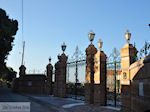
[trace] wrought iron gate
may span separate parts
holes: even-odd
[[[84,100],[84,83],[80,81],[78,75],[79,77],[79,74],[83,76],[84,78],[85,76],[85,57],[78,48],[78,47],[77,45],[75,52],[69,61],[68,60],[67,67],[67,91],[68,97],[72,97],[72,98]],[[70,81],[69,78],[70,80],[70,76],[71,74],[71,79],[74,79],[74,81]],[[74,74],[74,78],[73,76]]]
[[[120,83],[121,69],[120,60],[119,53],[115,47],[113,50],[113,53],[108,57],[107,64],[107,73],[106,78],[107,76],[106,80],[107,78],[107,105],[118,106],[122,105],[121,104],[121,94],[120,96],[121,88]]]
[[[74,54],[70,60],[68,61],[67,66],[67,91],[68,97],[71,97],[76,99],[80,99],[84,100],[84,83],[81,83],[78,78],[79,74],[83,75],[84,80],[85,78],[85,73],[82,74],[81,72],[83,70],[85,72],[85,68],[86,64],[85,57],[86,56],[82,55],[81,50],[80,52],[77,46]],[[107,74],[106,78],[107,84],[107,105],[118,106],[122,105],[121,104],[121,100],[120,89],[121,91],[120,80],[121,71],[120,60],[119,53],[115,47],[113,50],[113,53],[108,57],[107,62]],[[70,82],[70,75],[73,74],[74,74],[74,82]],[[78,69],[82,67],[84,68],[81,71],[81,69]],[[71,70],[72,68],[72,72]]]

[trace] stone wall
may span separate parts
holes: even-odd
[[[132,68],[130,74],[131,72],[131,78],[130,85],[122,85],[122,110],[126,110],[133,112],[146,112],[148,109],[150,112],[150,55],[140,60],[139,61],[132,64],[131,67]],[[135,66],[136,65],[138,66]]]
[[[13,91],[16,92],[22,93],[33,94],[46,94],[46,90],[45,85],[46,76],[43,74],[33,74],[35,75],[30,74],[28,75],[26,75],[15,79],[13,83],[14,83],[13,86]]]
[[[32,94],[45,94],[49,95],[52,94],[52,80],[53,70],[53,66],[49,63],[46,68],[47,70],[47,75],[41,74],[26,74],[26,67],[23,65],[20,66],[19,71],[19,76],[20,74],[19,78],[14,79],[13,82],[13,86],[12,91],[15,92],[23,93]]]

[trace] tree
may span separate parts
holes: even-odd
[[[4,73],[8,71],[8,67],[7,69],[5,60],[7,59],[7,55],[8,56],[10,51],[12,50],[14,38],[14,34],[15,36],[18,29],[18,24],[17,20],[9,19],[9,18],[6,14],[5,10],[4,10],[0,8],[0,74]]]
[[[3,80],[10,81],[10,82],[14,79],[12,78],[16,78],[16,76],[17,72],[12,69],[14,68],[8,67],[7,71],[4,72],[6,73],[3,73],[1,77]]]
[[[145,43],[145,45],[141,48],[140,53],[140,59],[148,55],[149,53],[150,55],[150,42],[149,44],[146,40]]]
[[[137,61],[138,59],[137,52],[139,51],[134,50],[134,54],[133,63]],[[133,46],[136,50],[136,43],[134,41],[134,46]]]

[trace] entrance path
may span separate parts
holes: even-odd
[[[51,106],[50,105],[48,106],[43,105],[36,101],[31,98],[23,96],[19,94],[14,93],[10,90],[12,89],[6,88],[0,88],[0,102],[31,102],[30,108],[31,110],[31,112],[60,112],[58,111]]]
[[[0,88],[0,102],[31,102],[31,112],[119,112],[119,110],[118,108],[114,108],[105,106],[97,106],[86,104],[85,105],[84,101],[71,99],[72,98],[61,98],[50,96],[38,95],[20,94],[13,93],[12,94],[11,89],[5,88]]]
[[[41,95],[43,96],[37,95],[27,95],[26,93],[26,96],[31,97],[34,99],[38,100],[42,102],[46,102],[45,103],[50,105],[56,108],[58,108],[62,109],[67,112],[120,112],[120,108],[116,108],[108,106],[97,106],[90,104],[85,104],[84,101],[72,99],[73,98],[61,98],[55,97],[51,95],[47,96]]]

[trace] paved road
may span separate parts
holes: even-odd
[[[59,111],[56,107],[56,110],[53,106],[52,108],[49,104],[48,106],[43,104],[44,103],[38,102],[39,101],[33,99],[29,97],[24,96],[17,94],[11,92],[11,89],[5,88],[0,88],[0,102],[31,102],[30,108],[31,106],[31,112],[59,112]]]
[[[0,88],[0,102],[31,102],[31,112],[120,112],[115,109],[108,107],[97,106],[86,104],[82,101],[80,100],[76,100],[68,98],[59,98],[51,96],[42,96],[36,95],[20,94],[16,94],[11,92],[11,89],[5,88]]]

